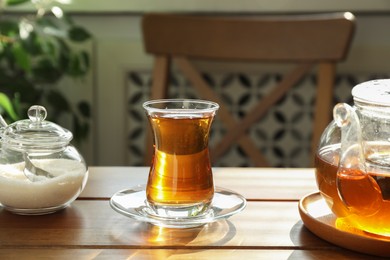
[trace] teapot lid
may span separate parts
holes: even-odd
[[[2,138],[1,142],[8,145],[12,148],[20,151],[31,150],[44,150],[46,151],[66,146],[70,142],[73,137],[72,133],[68,130],[50,121],[45,121],[47,114],[46,109],[42,106],[35,105],[30,107],[27,114],[28,114],[29,119],[17,121],[5,127],[4,131],[1,135]]]
[[[355,86],[352,90],[352,94],[355,101],[378,105],[390,106],[390,79],[382,79],[378,80],[373,80],[362,83]]]

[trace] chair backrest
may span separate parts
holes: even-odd
[[[215,147],[211,148],[211,158],[215,161],[236,141],[256,166],[268,166],[267,161],[246,134],[248,129],[269,111],[267,110],[286,94],[288,90],[307,74],[312,73],[314,65],[318,65],[317,74],[317,89],[315,111],[312,136],[312,153],[316,149],[321,133],[329,122],[332,108],[333,85],[337,63],[345,59],[351,43],[355,25],[354,16],[350,13],[341,13],[306,15],[270,16],[261,17],[249,16],[219,16],[180,14],[144,14],[142,25],[145,49],[147,53],[154,55],[155,62],[151,92],[151,99],[166,98],[171,61],[173,61],[203,99],[213,100],[221,105],[218,116],[227,128],[226,134],[223,138]],[[229,113],[229,109],[223,105],[222,99],[212,90],[192,62],[193,59],[198,60],[236,61],[292,63],[297,66],[289,71],[270,93],[265,97],[239,122]],[[151,145],[149,140],[147,158],[150,158]]]

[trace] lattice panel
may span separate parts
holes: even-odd
[[[256,145],[265,155],[273,167],[306,167],[310,165],[313,155],[309,153],[313,111],[315,99],[315,76],[307,76],[292,89],[285,98],[279,101],[273,109],[250,130],[249,135],[253,138]],[[273,73],[267,74],[249,74],[228,72],[220,73],[205,74],[204,77],[221,96],[225,103],[238,119],[244,116],[256,102],[261,102],[261,99],[273,85],[281,79],[281,75]],[[128,114],[127,121],[128,165],[143,165],[143,157],[145,142],[145,129],[149,127],[141,104],[148,99],[151,83],[151,71],[130,71],[127,83]],[[346,75],[339,75],[335,81],[334,103],[341,102],[352,103],[351,90],[358,83],[376,78],[383,78],[387,76],[377,77],[373,76],[369,77]],[[179,74],[173,74],[170,79],[169,98],[199,98],[197,94],[187,81]],[[214,166],[252,166],[245,153],[236,145],[226,153]],[[210,139],[210,146],[214,145],[221,137],[225,131],[223,124],[218,120],[218,113],[213,124]]]

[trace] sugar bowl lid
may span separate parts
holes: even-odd
[[[47,114],[46,110],[43,106],[35,105],[30,107],[27,113],[29,118],[29,119],[20,120],[4,127],[1,136],[1,141],[3,145],[6,145],[13,149],[20,151],[33,150],[51,150],[67,146],[73,137],[72,133],[68,130],[50,121],[45,121]]]

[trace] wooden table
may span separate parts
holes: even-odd
[[[336,257],[361,258],[366,256],[333,245],[317,237],[304,227],[298,212],[298,200],[305,195],[317,191],[313,169],[236,168],[218,168],[214,170],[215,185],[233,190],[245,196],[248,202],[247,207],[241,212],[231,218],[193,229],[166,229],[139,222],[116,213],[109,205],[109,199],[115,192],[139,184],[146,183],[148,168],[142,167],[91,167],[88,184],[79,198],[69,208],[53,214],[40,216],[19,216],[0,209],[0,259],[34,259],[44,257],[59,259],[167,259],[328,259]]]

